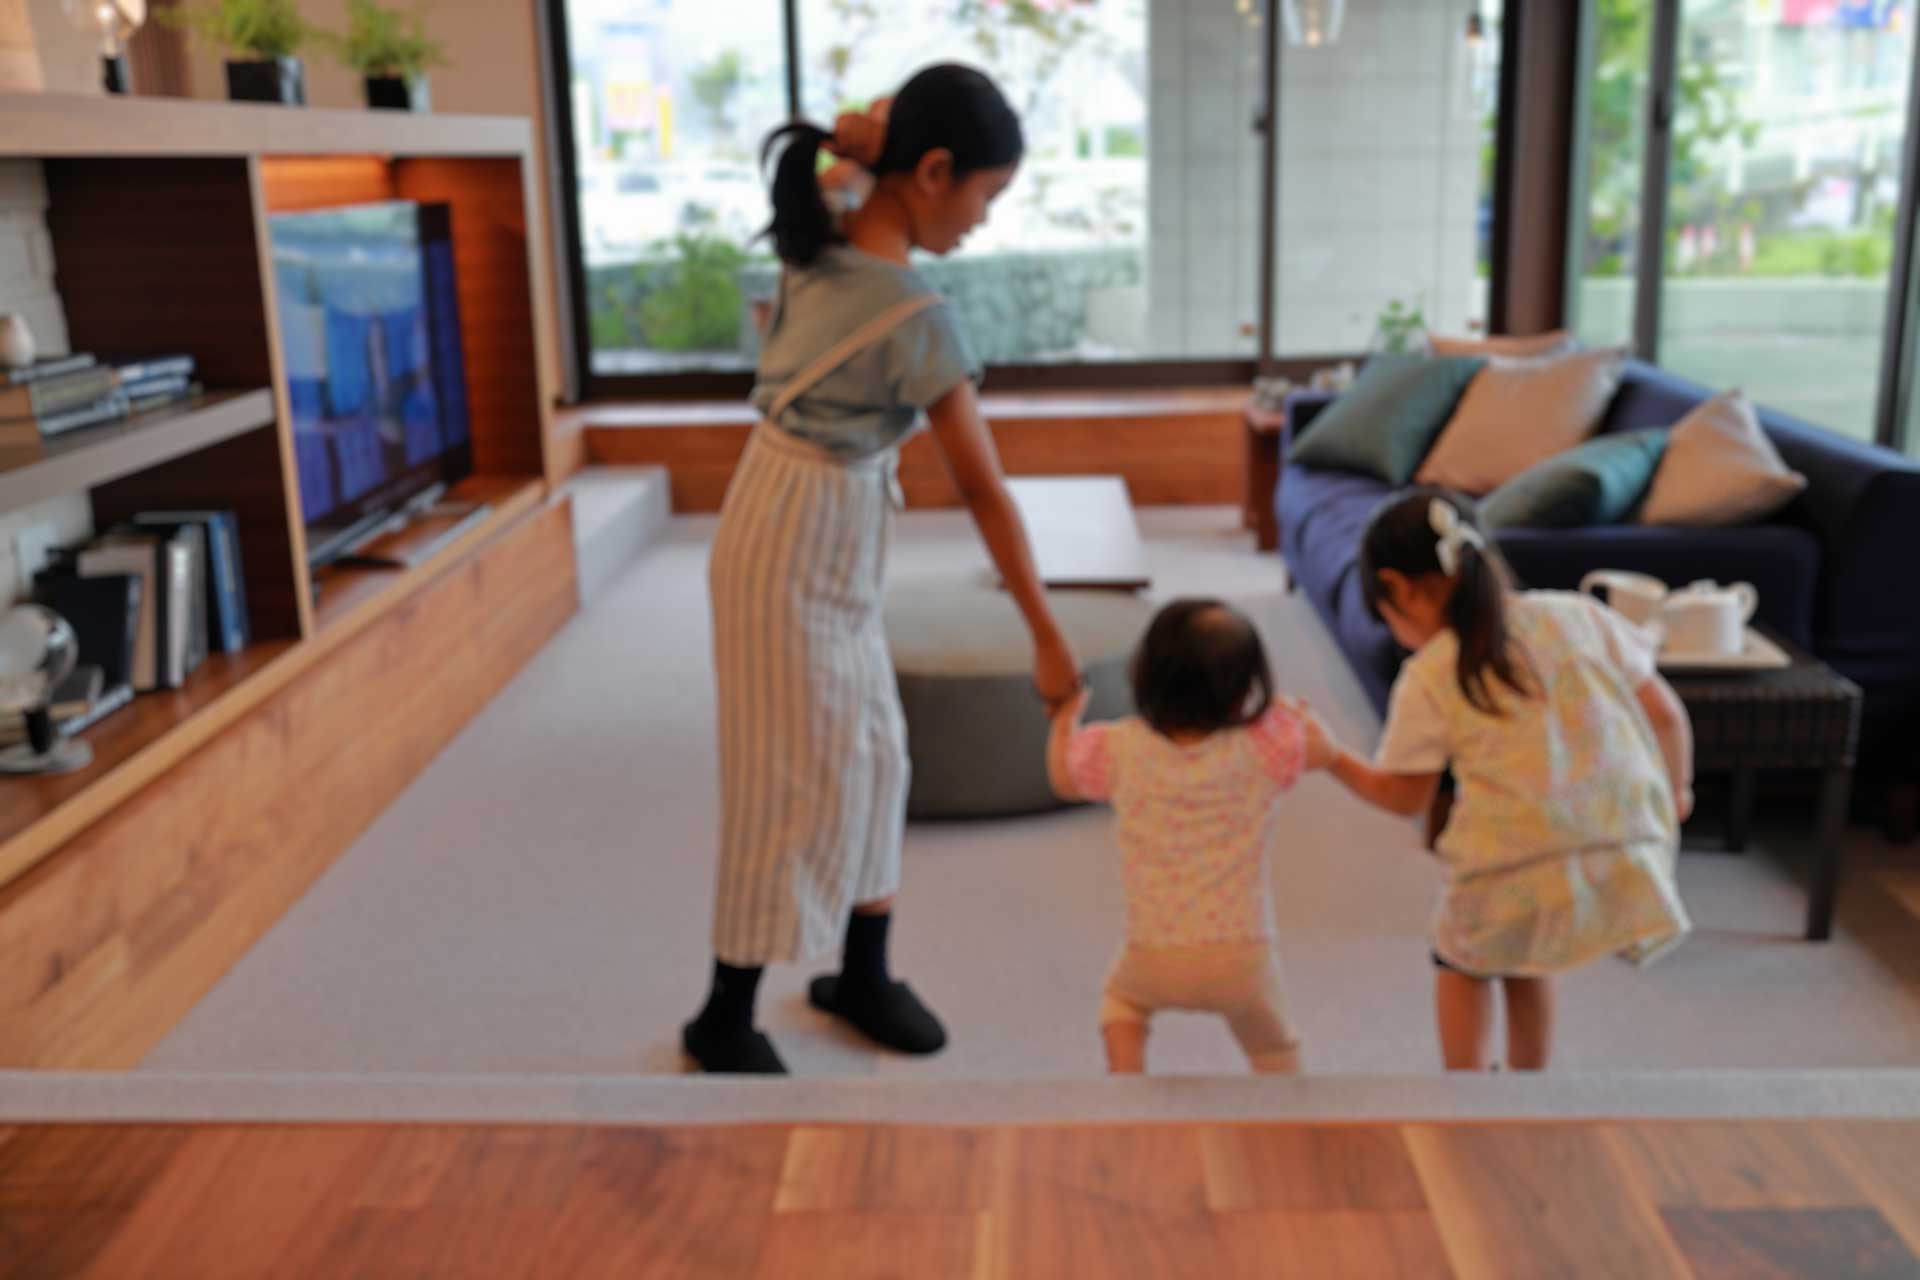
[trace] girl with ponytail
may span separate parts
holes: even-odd
[[[921,71],[889,102],[839,121],[833,133],[799,122],[769,137],[774,215],[768,233],[785,267],[764,338],[753,402],[763,416],[730,482],[709,564],[722,792],[712,989],[703,1010],[683,1031],[683,1047],[705,1071],[779,1073],[785,1067],[753,1021],[762,967],[842,951],[842,970],[813,979],[810,1001],[896,1052],[931,1054],[946,1042],[941,1022],[887,967],[892,901],[898,886],[908,777],[905,728],[880,610],[899,444],[926,420],[994,561],[1034,638],[1036,696],[1049,707],[1066,704],[1080,685],[1074,658],[1050,611],[973,390],[980,370],[948,308],[910,264],[911,251],[952,252],[1012,180],[1024,150],[1019,121],[993,82],[973,69],[948,64]],[[830,208],[818,168],[823,150],[840,158],[829,185],[865,188],[859,206],[841,218]]]
[[[1411,655],[1395,683],[1378,752],[1371,763],[1332,743],[1320,721],[1307,715],[1309,738],[1339,780],[1362,800],[1408,817],[1428,811],[1444,773],[1452,772],[1457,794],[1436,845],[1446,882],[1433,923],[1437,1021],[1446,1067],[1483,1070],[1492,1064],[1495,991],[1505,996],[1508,1067],[1535,1070],[1548,1065],[1555,1014],[1553,976],[1610,953],[1643,963],[1678,942],[1690,927],[1673,880],[1679,825],[1691,810],[1691,733],[1683,705],[1654,667],[1658,638],[1582,594],[1515,591],[1506,565],[1480,528],[1471,503],[1445,492],[1419,488],[1383,504],[1365,534],[1359,569],[1364,600]]]

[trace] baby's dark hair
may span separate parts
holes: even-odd
[[[932,65],[916,74],[898,93],[891,104],[883,151],[873,170],[876,176],[913,171],[928,152],[943,148],[953,155],[955,177],[1017,163],[1024,153],[1024,138],[1018,117],[995,83],[981,71],[959,64]],[[828,247],[843,241],[818,184],[818,156],[833,134],[807,122],[795,122],[773,132],[763,147],[762,164],[782,146],[772,184],[773,219],[767,230],[783,263],[805,267]]]
[[[1262,716],[1271,704],[1273,683],[1265,651],[1257,630],[1241,613],[1217,599],[1183,598],[1169,603],[1157,613],[1133,658],[1131,673],[1136,710],[1158,733],[1206,733],[1247,725]]]
[[[1461,691],[1471,706],[1488,714],[1499,714],[1496,682],[1525,697],[1529,690],[1513,648],[1505,599],[1513,584],[1512,571],[1481,529],[1474,503],[1448,491],[1422,487],[1389,499],[1374,512],[1363,540],[1360,563],[1363,596],[1370,612],[1378,620],[1386,593],[1379,574],[1390,568],[1411,579],[1433,574],[1452,576],[1458,581],[1447,608],[1447,622],[1458,638],[1457,680]],[[1448,574],[1441,557],[1442,532],[1435,524],[1434,502],[1450,506],[1462,527],[1478,537],[1460,542],[1454,574]]]

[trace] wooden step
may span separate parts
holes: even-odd
[[[1008,475],[1118,475],[1125,479],[1136,505],[1229,504],[1241,500],[1241,418],[1248,392],[1242,386],[1141,391],[1021,393],[983,396],[983,406]],[[584,429],[589,460],[600,465],[658,465],[671,474],[675,512],[717,512],[734,467],[757,419],[745,402],[590,403],[569,412],[570,425]],[[961,497],[929,432],[920,432],[902,448],[901,479],[909,507],[955,507]]]

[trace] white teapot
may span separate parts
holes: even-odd
[[[1604,586],[1608,604],[1635,623],[1658,625],[1664,633],[1666,648],[1672,652],[1724,656],[1738,655],[1745,647],[1745,631],[1758,606],[1757,590],[1745,582],[1723,586],[1710,580],[1699,580],[1680,590],[1670,592],[1664,583],[1647,575],[1603,569],[1589,574],[1580,583],[1583,593]]]

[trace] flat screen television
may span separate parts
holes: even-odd
[[[470,425],[452,253],[450,212],[447,205],[397,201],[271,216],[269,223],[284,360],[288,376],[300,495],[310,560],[316,567],[346,555],[415,507],[429,503],[472,470]]]

